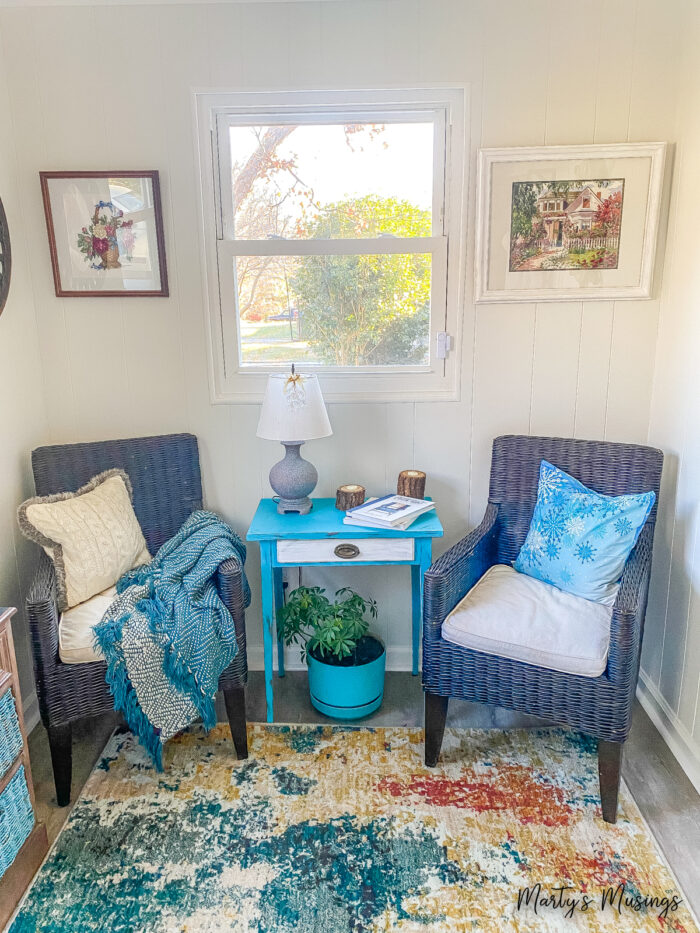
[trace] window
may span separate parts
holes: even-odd
[[[590,208],[590,197],[584,197],[582,203],[582,207],[585,209]]]
[[[440,352],[450,341],[437,336],[448,332],[456,345],[461,262],[464,107],[462,91],[401,91],[397,93],[197,94],[214,395],[219,402],[261,398],[267,374],[295,364],[320,373],[328,398],[455,398],[457,382],[456,352]]]

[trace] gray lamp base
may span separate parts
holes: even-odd
[[[278,513],[283,514],[287,513],[308,514],[312,508],[312,502],[309,496],[316,486],[318,477],[315,467],[301,457],[299,448],[304,442],[282,442],[286,452],[285,457],[271,468],[269,476],[270,485],[279,498],[277,509]]]
[[[294,513],[303,515],[309,513],[312,508],[312,501],[308,496],[297,499],[285,499],[280,497],[277,503],[277,510],[279,514]]]

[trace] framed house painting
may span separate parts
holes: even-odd
[[[87,172],[41,172],[40,176],[56,295],[60,297],[167,297],[168,287],[158,171]]]
[[[476,260],[476,301],[483,302],[637,299],[651,297],[657,235],[659,230],[666,143],[629,144],[497,149],[482,149],[479,155]]]

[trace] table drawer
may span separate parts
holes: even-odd
[[[376,538],[348,539],[333,538],[329,539],[299,539],[281,540],[277,542],[277,562],[283,564],[324,563],[336,563],[410,561],[414,559],[414,539],[408,538]]]

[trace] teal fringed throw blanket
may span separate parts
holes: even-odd
[[[162,771],[162,745],[200,716],[208,730],[217,724],[214,701],[220,675],[238,653],[233,619],[216,589],[216,573],[222,561],[233,558],[243,565],[247,550],[239,537],[213,513],[200,510],[192,513],[175,536],[165,543],[151,562],[126,573],[117,583],[118,596],[95,628],[95,639],[107,662],[107,682],[114,697],[115,709],[122,711],[129,726],[150,753],[158,769]],[[245,604],[249,605],[250,591],[244,574]]]

